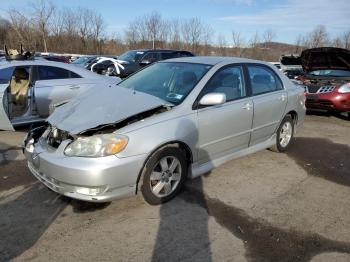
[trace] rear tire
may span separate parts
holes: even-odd
[[[276,144],[272,147],[270,149],[275,152],[285,152],[289,147],[293,138],[294,134],[294,122],[291,116],[290,115],[286,115],[282,121],[276,133]]]
[[[157,151],[150,157],[142,171],[141,182],[141,190],[144,200],[151,205],[156,205],[167,202],[176,196],[181,189],[186,179],[188,172],[188,164],[184,153],[178,147],[166,147]]]

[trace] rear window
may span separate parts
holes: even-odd
[[[76,78],[80,78],[82,77],[73,72],[62,68],[51,66],[38,66],[38,80],[46,80],[61,79]]]

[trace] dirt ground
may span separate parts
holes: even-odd
[[[285,155],[266,150],[226,163],[205,176],[188,182],[186,187],[179,197],[161,206],[149,206],[139,196],[115,201],[107,204],[91,204],[62,197],[44,187],[30,175],[19,145],[24,135],[24,131],[15,133],[0,131],[0,261],[49,261],[256,261],[350,261],[350,121],[331,115],[318,114],[307,116],[304,126],[298,133],[290,150]]]

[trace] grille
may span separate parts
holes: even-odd
[[[307,88],[307,92],[310,93],[327,93],[332,92],[335,88],[335,86],[321,86],[323,87],[317,86],[308,86]]]
[[[333,91],[335,87],[336,86],[323,86],[316,92],[319,93],[328,93]]]
[[[308,86],[307,89],[308,93],[317,93],[317,91],[321,88],[318,86]]]

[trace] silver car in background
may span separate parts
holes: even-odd
[[[98,96],[89,91],[57,109],[49,118],[47,125],[30,131],[24,142],[24,150],[30,171],[48,187],[60,194],[85,201],[104,202],[120,197],[135,194],[140,190],[145,200],[151,204],[159,204],[168,201],[177,194],[188,177],[193,178],[205,173],[229,160],[268,148],[281,152],[287,150],[291,143],[295,130],[303,123],[305,114],[305,100],[303,88],[297,87],[273,65],[264,62],[246,59],[215,57],[192,57],[167,60],[156,63],[131,76],[115,86],[101,86]]]
[[[93,73],[79,67],[64,63],[47,61],[41,58],[36,58],[27,60],[16,60],[8,61],[4,58],[0,63],[0,130],[13,130],[13,126],[37,122],[41,122],[47,118],[54,109],[57,106],[67,102],[74,97],[96,85],[114,84],[120,82],[119,78],[110,78]]]

